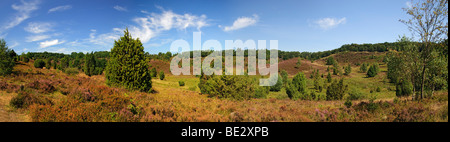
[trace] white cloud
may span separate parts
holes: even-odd
[[[50,38],[50,36],[48,35],[36,35],[32,36],[26,37],[26,42],[32,42],[44,40]]]
[[[314,22],[318,27],[324,30],[328,30],[336,27],[341,24],[345,24],[346,22],[346,17],[340,19],[332,18],[326,18],[320,19]]]
[[[71,9],[73,7],[70,5],[63,5],[65,6],[60,6],[52,8],[48,10],[48,13],[50,13],[58,11],[63,11]]]
[[[60,44],[64,43],[66,41],[60,41],[57,39],[48,41],[41,42],[39,43],[40,47],[40,48],[44,48]]]
[[[123,11],[124,12],[129,11],[124,7],[122,7],[117,5],[113,7],[115,9],[119,11]]]
[[[161,14],[154,13],[150,13],[145,17],[139,17],[132,20],[138,24],[138,26],[131,26],[129,29],[133,37],[138,37],[143,43],[147,43],[151,38],[158,36],[161,32],[171,30],[171,29],[184,30],[191,27],[197,28],[198,31],[203,27],[208,26],[207,19],[206,15],[200,15],[200,16],[188,14],[178,14],[171,11],[167,11],[161,8],[162,12]],[[147,12],[142,12],[145,13]]]
[[[407,1],[406,4],[407,8],[411,9],[412,7],[413,9],[413,4],[409,1]]]
[[[45,22],[32,22],[28,23],[28,26],[23,29],[26,31],[32,33],[39,34],[37,33],[42,33],[50,31],[53,26],[53,24]]]
[[[139,17],[132,19],[137,25],[128,26],[129,31],[133,38],[139,38],[142,43],[144,44],[148,42],[153,38],[165,31],[168,31],[174,29],[181,30],[185,30],[188,28],[195,28],[199,30],[203,27],[208,26],[207,19],[205,15],[200,16],[188,14],[179,14],[169,11],[163,9],[159,7],[156,7],[162,11],[162,13],[150,13],[146,11],[142,10],[141,12],[148,15],[144,17]],[[114,41],[120,38],[123,34],[124,29],[120,28],[113,28],[111,32],[107,33],[99,34],[97,30],[93,29],[89,35],[89,38],[83,40],[80,44],[87,42],[102,46],[102,48],[107,47],[112,47]],[[160,44],[150,44],[150,46],[156,46]],[[160,43],[165,44],[166,40]]]
[[[18,46],[19,45],[21,45],[16,41],[12,42],[13,44],[8,47],[13,48],[14,48]]]
[[[112,42],[120,38],[120,33],[117,28],[114,28],[113,32],[104,34],[101,34],[97,36],[97,31],[94,29],[92,29],[90,34],[89,35],[89,39],[87,40],[91,43],[103,46],[112,46]]]
[[[41,2],[38,0],[32,0],[27,2],[27,1],[22,0],[20,5],[13,4],[12,7],[15,10],[19,12],[15,14],[15,17],[4,26],[1,28],[0,29],[6,30],[14,27],[18,25],[22,22],[30,17],[31,12],[32,12],[38,9],[38,4]]]
[[[231,26],[226,26],[222,29],[226,32],[232,31],[240,29],[256,24],[258,21],[259,20],[258,15],[253,15],[253,17],[240,17],[234,21],[233,25]],[[219,26],[220,29],[223,26]]]

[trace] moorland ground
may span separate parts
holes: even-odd
[[[153,59],[150,64],[166,74],[165,80],[161,80],[157,78],[152,79],[152,93],[133,91],[118,87],[111,87],[106,84],[104,75],[95,75],[90,77],[81,72],[70,75],[56,69],[42,69],[33,67],[33,60],[27,63],[19,61],[10,76],[0,77],[0,121],[45,121],[82,121],[108,121],[171,122],[286,122],[332,121],[361,122],[380,122],[429,121],[448,122],[448,90],[437,91],[432,98],[428,98],[418,101],[412,101],[412,97],[397,98],[394,85],[386,78],[387,66],[382,62],[385,52],[344,52],[331,55],[342,66],[352,65],[352,71],[349,75],[331,76],[335,78],[344,78],[346,83],[349,87],[349,91],[358,91],[362,95],[359,99],[351,101],[351,106],[345,105],[346,100],[290,100],[283,87],[279,92],[270,92],[266,98],[243,100],[223,99],[211,97],[201,93],[198,87],[199,77],[195,76],[174,76],[170,74],[168,61]],[[296,68],[297,57],[286,60],[280,60],[278,69],[287,71],[290,79],[299,72],[303,72],[308,78],[313,71],[318,69],[320,74],[327,74],[326,58],[322,58],[313,62],[303,59],[300,67]],[[376,77],[368,78],[365,73],[359,72],[358,63],[380,63],[380,72]],[[307,87],[313,91],[314,86],[312,79],[307,78]],[[20,106],[15,105],[18,99],[23,101]],[[326,91],[315,92],[319,95],[325,95]],[[179,86],[179,81],[185,81],[185,86]]]

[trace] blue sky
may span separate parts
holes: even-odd
[[[193,32],[202,31],[202,42],[211,39],[219,40],[223,45],[225,40],[279,40],[279,49],[290,51],[323,51],[338,48],[343,44],[356,43],[369,43],[392,42],[396,41],[400,35],[411,35],[406,26],[397,20],[402,19],[408,19],[407,14],[401,9],[408,6],[408,0],[225,0],[101,0],[0,0],[0,7],[0,38],[4,38],[9,46],[17,52],[59,52],[64,53],[98,51],[109,51],[113,46],[113,41],[123,35],[123,31],[127,26],[134,37],[139,37],[143,43],[146,51],[152,53],[165,52],[169,51],[171,42],[178,39],[185,39],[192,45]]]

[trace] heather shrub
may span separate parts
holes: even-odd
[[[26,108],[31,105],[33,104],[44,105],[48,104],[52,104],[52,103],[49,99],[42,96],[37,95],[33,94],[23,91],[21,92],[19,92],[19,94],[11,99],[10,102],[10,106],[14,107],[15,108]]]
[[[111,50],[110,56],[110,60],[108,61],[105,73],[107,84],[113,86],[123,86],[128,89],[137,90],[144,92],[150,92],[152,87],[151,76],[149,69],[148,60],[145,56],[144,47],[139,39],[133,39],[127,28],[124,32],[124,36],[121,36],[119,40],[115,41],[114,46]]]
[[[56,91],[56,89],[49,80],[40,80],[38,81],[34,81],[30,83],[27,84],[26,87],[38,90],[41,93],[46,94],[51,93],[55,91]]]
[[[75,75],[79,73],[79,70],[76,68],[66,68],[64,72],[69,75]]]

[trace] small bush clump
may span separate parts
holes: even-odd
[[[185,86],[185,82],[183,81],[178,81],[180,87],[181,86]]]
[[[42,68],[46,66],[44,65],[46,65],[44,61],[40,59],[36,59],[38,60],[35,60],[34,65],[35,68]]]
[[[164,72],[162,70],[159,74],[159,76],[160,80],[164,80],[165,76]]]
[[[26,92],[22,91],[17,96],[13,97],[10,101],[10,106],[14,107],[15,108],[26,108],[31,105],[34,104],[43,105],[52,104],[52,103],[49,99],[42,96],[40,96]]]

